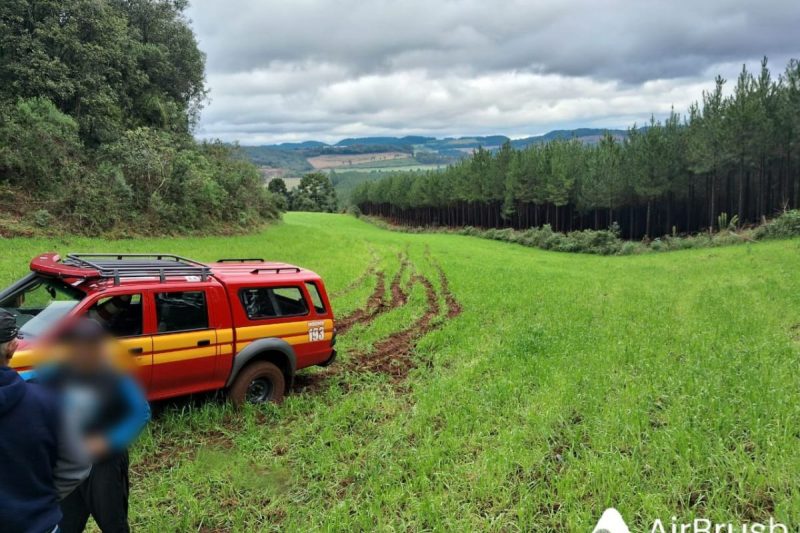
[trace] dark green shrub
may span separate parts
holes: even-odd
[[[33,213],[33,219],[35,225],[41,228],[46,228],[52,225],[54,221],[53,215],[46,209],[39,209]]]
[[[757,228],[754,234],[754,238],[759,239],[786,238],[800,236],[800,210],[790,210],[783,212],[780,216]]]

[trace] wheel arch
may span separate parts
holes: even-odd
[[[266,361],[275,364],[283,372],[287,390],[291,387],[297,366],[296,355],[292,347],[285,340],[278,338],[264,338],[252,342],[234,356],[233,365],[225,387],[230,387],[240,372],[250,363],[254,361]]]

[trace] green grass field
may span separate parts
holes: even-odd
[[[654,519],[705,517],[735,523],[774,518],[788,524],[800,525],[800,241],[775,241],[751,245],[625,257],[560,254],[463,236],[388,232],[347,216],[289,213],[284,222],[254,236],[120,241],[16,239],[0,241],[0,270],[6,282],[26,272],[28,258],[40,251],[165,251],[208,260],[223,256],[259,256],[301,264],[323,275],[340,319],[368,307],[340,339],[340,358],[332,368],[307,370],[284,404],[235,412],[223,402],[207,398],[163,404],[134,451],[130,518],[135,531],[479,530],[500,531],[590,530],[606,507],[616,506],[633,530],[649,530]]]

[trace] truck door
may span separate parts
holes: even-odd
[[[152,293],[156,325],[156,330],[153,336],[153,398],[173,396],[217,388],[217,384],[214,379],[217,350],[217,334],[209,315],[209,296],[207,287],[194,287],[190,290],[153,289]]]
[[[150,295],[140,292],[121,292],[105,295],[94,301],[84,313],[85,317],[95,319],[111,334],[117,339],[121,358],[127,358],[142,387],[149,392],[151,386],[153,355],[153,344],[152,337],[144,329],[144,311],[147,305],[146,298]]]

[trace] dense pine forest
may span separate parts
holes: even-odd
[[[644,126],[633,125],[622,138],[607,134],[594,146],[574,140],[557,140],[516,151],[507,143],[495,151],[478,149],[473,156],[440,172],[395,175],[379,181],[360,184],[351,199],[365,214],[380,216],[400,224],[525,228],[547,224],[557,231],[619,227],[622,236],[634,239],[670,234],[702,231],[717,226],[720,216],[739,225],[754,224],[781,211],[800,206],[800,60],[791,60],[782,75],[772,76],[765,57],[757,74],[744,68],[730,91],[725,80],[718,76],[714,88],[703,93],[702,101],[692,105],[685,117],[673,111],[663,122],[653,119]]]
[[[264,187],[256,168],[222,143],[197,143],[191,133],[206,99],[204,55],[184,14],[186,0],[40,0],[3,0],[0,4],[0,236],[62,231],[73,233],[175,233],[185,231],[213,232],[247,230],[279,214],[278,202]]]

